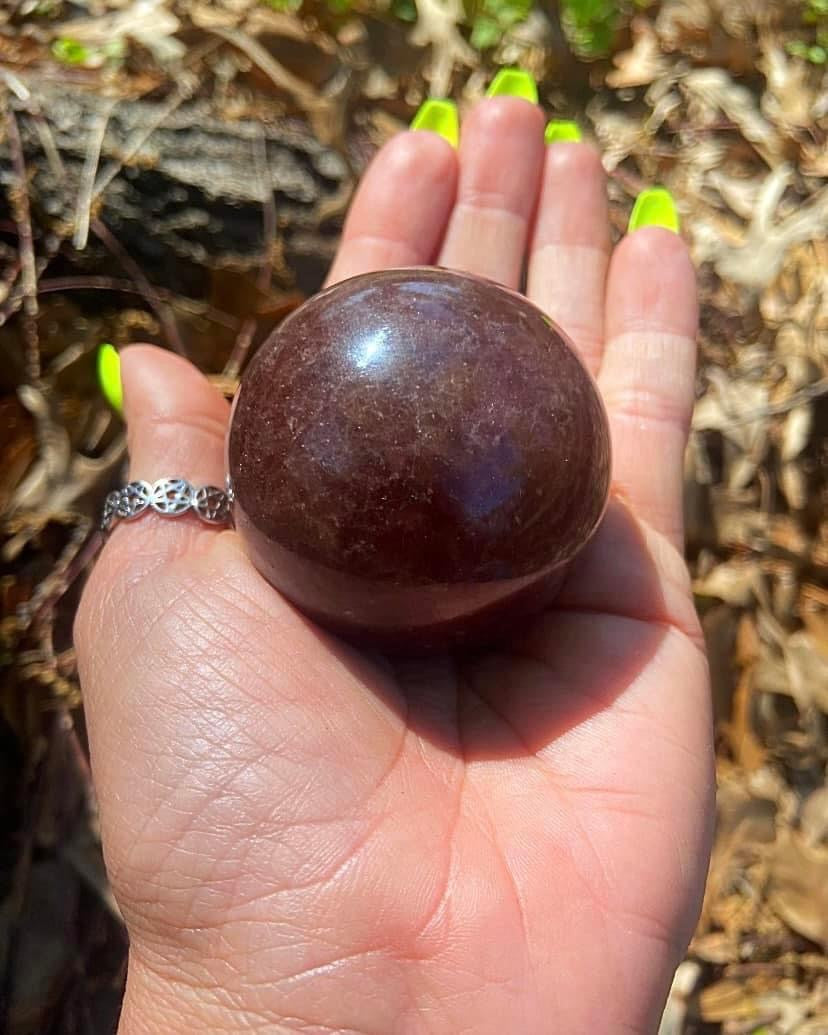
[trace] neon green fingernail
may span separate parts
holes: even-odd
[[[628,226],[628,233],[646,227],[661,227],[679,234],[680,228],[680,218],[672,194],[665,188],[661,187],[647,188],[639,194],[632,211]]]
[[[428,130],[436,133],[445,139],[454,147],[458,147],[459,133],[459,121],[457,107],[453,100],[430,98],[423,102],[409,125],[412,130]]]
[[[544,138],[547,145],[559,142],[580,142],[582,139],[582,133],[580,128],[576,122],[567,120],[551,120],[546,124]]]
[[[97,357],[97,369],[99,385],[103,395],[111,407],[119,414],[123,414],[123,395],[120,371],[120,358],[116,349],[111,344],[105,343],[99,346]]]
[[[499,70],[486,91],[486,97],[509,96],[521,98],[535,104],[538,104],[538,94],[536,82],[532,76],[523,69],[506,67]]]

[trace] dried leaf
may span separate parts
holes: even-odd
[[[788,463],[781,466],[779,474],[779,480],[780,488],[789,507],[793,510],[801,510],[805,508],[809,499],[808,486],[808,481],[801,467],[795,463]]]
[[[616,69],[607,74],[606,81],[610,87],[617,89],[648,85],[666,72],[667,61],[661,50],[659,39],[648,19],[641,17],[633,20],[632,29],[634,42],[632,49],[615,55],[613,59]]]
[[[741,244],[735,246],[723,241],[713,221],[702,219],[694,225],[694,239],[697,255],[703,260],[712,261],[720,276],[732,282],[754,290],[760,290],[774,280],[781,272],[787,251],[797,243],[818,238],[828,232],[828,187],[817,193],[806,206],[796,206],[780,219],[778,212],[783,195],[791,180],[792,171],[787,165],[779,165],[767,178],[762,187],[754,214]]]
[[[828,849],[808,845],[803,838],[792,831],[783,831],[778,839],[772,858],[768,895],[772,908],[793,930],[828,950]]]
[[[781,455],[783,460],[792,460],[800,454],[808,442],[813,424],[813,408],[810,404],[792,408],[785,421],[781,446]]]
[[[824,843],[823,847],[828,847],[828,785],[812,792],[803,804],[800,817],[800,826],[803,837],[809,846],[818,846]]]
[[[790,685],[790,691],[801,709],[814,706],[828,713],[828,654],[822,651],[818,642],[804,629],[789,636],[784,645],[785,665]]]
[[[811,77],[806,63],[789,57],[783,49],[766,36],[762,42],[763,55],[758,67],[764,72],[767,82],[767,90],[763,93],[761,105],[763,113],[773,122],[788,131],[792,128],[809,126],[812,121],[812,111],[815,95],[809,84]]]
[[[700,596],[716,597],[735,607],[746,607],[753,601],[757,576],[756,566],[754,562],[735,559],[716,566],[705,578],[696,580],[693,585],[694,593]]]
[[[772,166],[777,163],[782,153],[782,142],[775,129],[758,111],[753,95],[746,87],[736,84],[723,68],[707,68],[690,72],[683,80],[684,89],[707,109],[710,118],[720,111],[738,125],[745,139],[753,143]]]
[[[8,396],[0,400],[0,516],[5,513],[18,486],[32,463],[37,450],[34,432],[34,423],[26,410],[14,396]]]

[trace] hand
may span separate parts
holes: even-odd
[[[253,571],[234,532],[149,515],[114,530],[86,587],[76,631],[107,865],[132,941],[121,1032],[314,1032],[507,1035],[652,1033],[695,921],[706,870],[712,812],[712,749],[707,670],[682,550],[681,467],[693,392],[696,316],[694,274],[682,239],[665,229],[638,229],[611,252],[605,180],[599,157],[584,143],[560,143],[544,150],[541,109],[513,97],[484,100],[466,118],[459,155],[435,133],[402,133],[380,152],[357,191],[331,279],[389,266],[435,262],[517,285],[527,256],[529,296],[569,332],[600,384],[610,415],[614,454],[614,504],[555,605],[511,645],[462,662],[449,656],[418,662],[377,662],[313,627]],[[125,350],[122,367],[133,479],[175,474],[221,485],[227,406],[193,367],[171,354],[144,346]]]

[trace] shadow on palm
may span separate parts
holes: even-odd
[[[609,707],[651,662],[673,621],[665,603],[662,580],[635,518],[622,502],[613,499],[598,532],[571,569],[555,602],[539,615],[524,621],[523,626],[490,647],[422,657],[389,656],[358,651],[309,624],[323,650],[333,652],[358,680],[398,715],[407,728],[437,747],[467,761],[519,757],[537,753],[571,730]]]

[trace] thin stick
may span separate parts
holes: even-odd
[[[45,153],[51,169],[56,178],[61,178],[65,170],[50,128],[43,115],[39,104],[26,85],[9,69],[0,67],[0,76],[5,82],[9,89],[26,105],[26,110],[33,118]]]
[[[53,175],[57,179],[62,179],[65,175],[65,166],[62,160],[50,126],[40,110],[36,107],[30,113],[35,125],[42,146]]]
[[[155,289],[138,265],[100,219],[93,218],[90,225],[93,232],[105,246],[119,261],[138,287],[142,295],[157,317],[173,350],[184,357],[186,352],[177,327]]]
[[[269,289],[272,270],[272,250],[276,232],[277,217],[267,153],[265,134],[261,133],[257,136],[255,151],[255,167],[263,210],[263,253],[256,283],[259,291],[264,293]],[[253,339],[257,323],[255,316],[251,316],[245,319],[240,328],[230,356],[223,370],[223,376],[237,380]]]
[[[62,242],[61,238],[56,235],[47,235],[44,240],[43,249],[45,253],[36,262],[36,277],[38,281],[38,292],[40,283],[39,279],[42,273],[47,267],[58,251]],[[22,288],[11,294],[6,302],[0,308],[0,327],[21,308],[25,297]]]
[[[51,574],[51,578],[40,584],[46,591],[35,595],[30,603],[32,610],[27,623],[30,626],[43,621],[48,610],[53,609],[81,573],[89,567],[103,545],[103,536],[98,528],[89,521],[75,527],[69,543],[63,552]]]
[[[90,130],[88,144],[81,176],[76,211],[73,244],[76,250],[81,251],[85,248],[88,240],[90,217],[96,174],[98,169],[102,147],[106,131],[115,102],[111,101],[97,115]]]
[[[99,198],[123,168],[138,152],[155,131],[190,95],[189,89],[179,86],[171,96],[168,101],[148,124],[137,131],[125,147],[119,158],[106,169],[94,185],[91,198],[93,202]]]
[[[294,75],[271,55],[267,49],[246,33],[237,29],[213,25],[207,30],[222,38],[244,53],[279,88],[291,94],[300,106],[309,111],[318,105],[318,96],[305,81]]]
[[[5,107],[7,135],[16,184],[9,194],[18,233],[21,266],[22,300],[24,313],[23,332],[26,351],[26,374],[30,383],[40,379],[41,367],[37,321],[38,313],[37,288],[37,275],[28,192],[28,180],[22,142],[16,117],[4,92],[3,103]]]
[[[130,280],[113,278],[100,275],[79,276],[40,279],[39,286],[39,294],[79,290],[105,290],[138,295],[144,298],[144,293]],[[239,326],[239,320],[231,315],[208,304],[188,299],[177,295],[167,289],[153,286],[153,290],[160,300],[171,306],[210,320],[214,323],[235,331]]]

